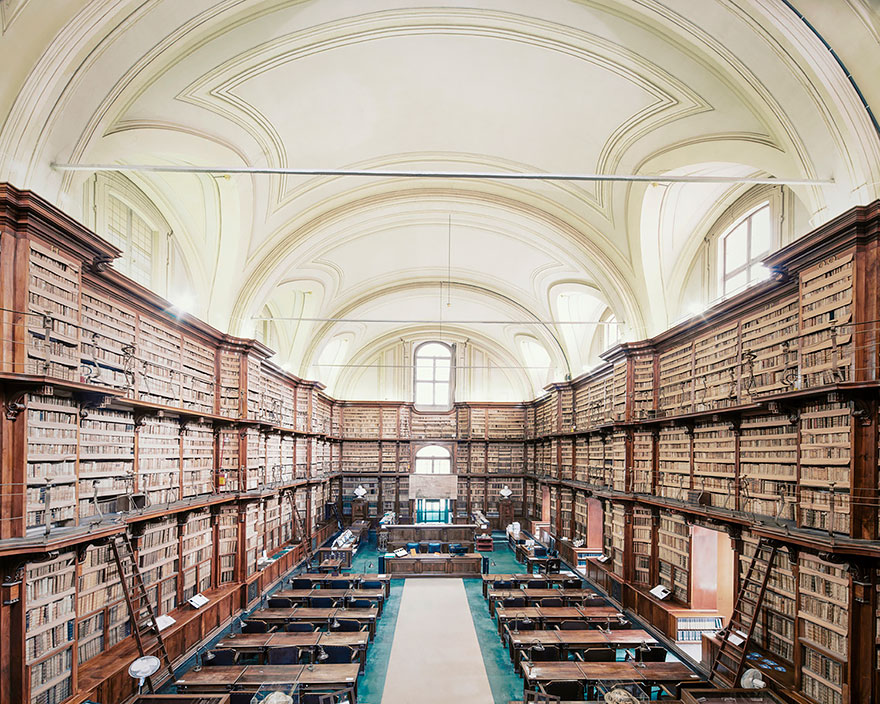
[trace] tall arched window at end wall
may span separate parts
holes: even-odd
[[[415,473],[420,474],[447,474],[451,473],[451,456],[449,450],[440,446],[433,445],[424,447],[417,451],[415,458]]]
[[[454,396],[454,350],[452,346],[440,342],[432,341],[419,344],[414,351],[414,402],[417,409],[429,411],[449,411],[452,407]]]

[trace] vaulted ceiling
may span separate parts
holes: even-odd
[[[851,206],[880,196],[880,139],[863,100],[880,109],[880,12],[872,0],[446,0],[443,5],[407,0],[53,0],[51,14],[38,0],[0,0],[4,76],[0,84],[0,179],[34,190],[89,223],[88,173],[54,170],[52,162],[286,168],[767,176],[785,179],[833,179],[833,185],[792,187],[791,228],[795,237]],[[338,395],[357,395],[359,373],[400,342],[438,335],[470,344],[515,398],[532,397],[546,381],[582,371],[589,362],[586,337],[545,322],[560,318],[555,294],[578,286],[597,302],[592,316],[609,307],[630,339],[657,332],[677,317],[697,246],[713,223],[746,189],[729,184],[671,186],[627,183],[132,172],[127,174],[167,219],[199,296],[193,312],[233,334],[262,334],[295,373],[331,380]],[[545,350],[547,373],[529,373],[528,342]],[[819,36],[830,42],[862,91],[861,96]]]

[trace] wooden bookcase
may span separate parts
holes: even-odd
[[[166,638],[173,659],[182,662],[204,638],[237,615],[232,606],[245,603],[248,584],[265,590],[305,555],[293,528],[292,503],[300,505],[308,537],[318,544],[331,537],[335,524],[323,521],[324,502],[340,499],[339,403],[321,393],[321,385],[296,378],[267,361],[273,352],[257,342],[230,337],[189,316],[174,317],[170,305],[106,266],[120,252],[33,195],[0,183],[0,268],[14,285],[0,287],[0,307],[14,312],[0,316],[0,367],[2,481],[0,485],[0,569],[3,575],[0,621],[9,635],[0,651],[0,704],[59,704],[72,698],[116,701],[128,698],[134,688],[124,669],[133,651],[128,611],[107,539],[127,529],[132,535],[139,566],[158,614],[173,614],[182,627],[172,626]],[[292,550],[267,569],[256,570],[256,553],[292,543]],[[199,591],[208,594],[211,603],[197,612],[180,608],[183,601]],[[242,496],[248,487],[262,489],[259,497]]]

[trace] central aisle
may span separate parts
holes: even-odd
[[[415,701],[425,704],[448,704],[452,702],[464,704],[491,704],[493,699],[462,579],[442,578],[406,579],[403,592],[381,704],[411,704]]]

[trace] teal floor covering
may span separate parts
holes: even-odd
[[[495,704],[502,704],[523,698],[523,682],[514,669],[507,651],[498,635],[495,621],[489,616],[488,603],[482,596],[481,579],[463,579],[470,610]],[[373,639],[368,648],[365,669],[358,682],[358,704],[380,704],[385,683],[405,579],[394,579]],[[482,552],[483,556],[489,559],[489,572],[497,574],[515,574],[523,571],[523,565],[517,562],[502,533],[495,533],[494,552]],[[378,573],[379,555],[377,550],[375,533],[371,533],[369,538],[354,557],[350,571],[354,573]],[[178,677],[196,664],[194,657],[177,669]],[[227,629],[203,649],[206,650],[229,633]],[[164,692],[175,692],[173,685],[165,685]],[[430,629],[425,629],[426,640],[431,637]]]

